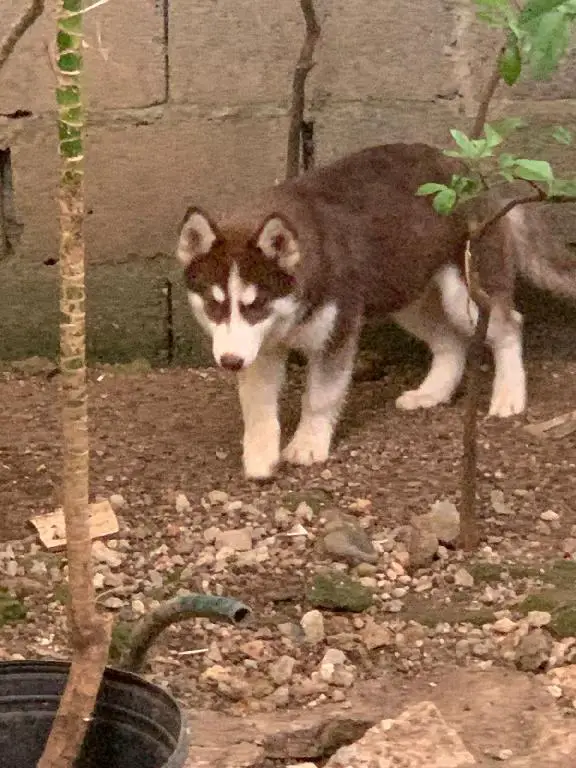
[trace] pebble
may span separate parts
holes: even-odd
[[[126,506],[126,501],[124,497],[120,494],[112,494],[109,498],[110,505],[111,505],[114,511],[118,511]]]
[[[502,617],[495,622],[492,626],[495,631],[502,634],[508,634],[514,631],[517,627],[517,623],[507,617]]]
[[[470,588],[474,586],[474,577],[464,568],[460,568],[455,572],[454,577],[454,582],[456,586],[460,586],[466,588]]]
[[[553,522],[559,519],[560,515],[553,510],[549,509],[540,514],[540,519],[546,522]]]
[[[229,494],[221,490],[216,489],[211,491],[207,495],[208,501],[213,505],[222,505],[229,501]]]
[[[182,514],[187,512],[191,510],[191,505],[186,495],[182,493],[178,493],[175,500],[175,508],[177,513]]]
[[[287,683],[291,680],[296,663],[297,663],[295,658],[285,655],[281,655],[270,667],[269,672],[271,678],[276,685],[281,686]]]
[[[103,542],[99,540],[97,540],[92,543],[92,556],[97,562],[106,564],[111,568],[116,568],[120,566],[124,560],[124,556],[120,553],[111,549]]]
[[[221,531],[216,535],[215,544],[220,549],[225,548],[229,549],[233,552],[242,552],[252,550],[252,529],[247,527],[245,528]]]
[[[304,614],[301,619],[300,624],[304,633],[306,641],[311,644],[316,644],[322,642],[325,637],[324,620],[323,615],[319,610],[315,609]]]
[[[551,622],[552,618],[550,613],[545,611],[532,611],[527,614],[526,620],[529,626],[537,628],[543,627]]]

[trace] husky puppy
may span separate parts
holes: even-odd
[[[405,392],[396,401],[397,407],[407,410],[430,407],[449,401],[463,376],[467,347],[477,319],[477,308],[471,304],[463,274],[465,253],[469,237],[469,222],[462,210],[446,217],[436,214],[429,199],[414,194],[421,183],[432,181],[446,183],[463,168],[436,149],[423,144],[389,144],[363,150],[265,191],[216,221],[200,208],[188,208],[181,227],[176,254],[183,267],[190,304],[197,321],[211,337],[214,360],[220,367],[237,373],[244,427],[243,460],[246,477],[260,479],[270,478],[281,459],[303,466],[326,460],[351,378],[359,335],[366,318],[388,316],[430,347],[433,364],[419,388]],[[487,340],[496,364],[489,415],[505,417],[523,412],[526,406],[526,387],[522,348],[522,317],[513,307],[515,274],[519,272],[541,287],[576,298],[576,280],[569,270],[554,266],[541,251],[550,246],[550,234],[532,209],[517,207],[491,227],[477,246],[481,283],[493,300]],[[278,397],[284,380],[286,359],[290,348],[304,353],[309,361],[299,427],[281,455]]]

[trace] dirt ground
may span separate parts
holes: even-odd
[[[338,507],[360,517],[370,532],[397,529],[444,497],[458,503],[459,490],[463,399],[428,412],[404,413],[394,409],[395,396],[418,382],[424,371],[410,364],[387,368],[380,379],[359,378],[354,383],[330,461],[325,466],[302,469],[282,467],[275,481],[263,486],[243,480],[240,461],[241,425],[233,378],[220,372],[179,369],[139,371],[103,367],[90,371],[90,412],[92,443],[92,491],[94,498],[121,494],[127,504],[118,512],[121,523],[118,546],[124,560],[118,612],[120,620],[132,621],[129,601],[159,599],[175,594],[179,588],[214,591],[243,600],[254,612],[252,624],[240,630],[195,622],[169,630],[151,653],[150,678],[168,685],[174,695],[191,707],[222,710],[235,715],[287,706],[285,701],[272,704],[273,686],[249,695],[229,694],[200,678],[209,664],[239,665],[250,675],[283,653],[292,654],[306,674],[318,664],[326,647],[300,650],[286,634],[286,625],[298,622],[306,606],[306,585],[314,572],[332,561],[313,543],[285,539],[275,555],[249,568],[217,567],[203,559],[207,546],[207,528],[238,529],[249,524],[267,541],[278,533],[278,509],[294,510],[303,500],[319,518],[303,522],[312,533],[318,533],[323,508]],[[576,433],[559,440],[534,441],[521,429],[526,422],[547,419],[576,407],[576,360],[548,351],[545,333],[537,353],[528,360],[529,415],[505,421],[481,420],[480,458],[481,480],[479,505],[483,545],[477,554],[448,553],[447,557],[475,574],[475,583],[466,600],[486,603],[482,595],[492,582],[477,563],[495,562],[519,569],[502,594],[490,608],[512,610],[527,589],[521,567],[542,567],[565,556],[563,542],[575,532]],[[59,500],[60,455],[59,446],[58,376],[30,375],[9,369],[0,374],[0,555],[9,543],[16,553],[27,612],[26,621],[0,623],[0,643],[5,656],[66,656],[62,586],[62,556],[42,553],[27,520],[34,514],[51,511]],[[451,624],[452,644],[436,629],[409,652],[358,648],[344,637],[365,628],[364,618],[325,612],[326,637],[340,638],[355,665],[358,684],[385,678],[389,708],[405,699],[408,686],[420,690],[443,679],[446,670],[473,664],[505,664],[496,654],[455,654],[464,618],[442,612],[456,591],[453,581],[436,579],[426,609],[439,608],[436,624]],[[303,371],[294,368],[283,406],[286,436],[296,424]],[[379,603],[370,611],[373,620],[387,619],[393,628],[420,621],[407,600],[395,616]],[[493,490],[500,490],[513,515],[497,516],[489,502]],[[226,493],[230,503],[208,503],[206,497],[216,489]],[[191,509],[176,509],[176,494],[185,493]],[[482,409],[486,412],[491,375],[485,375]],[[210,646],[209,658],[189,652]],[[540,516],[551,510],[557,515],[547,524]],[[453,692],[446,692],[446,705],[454,709]]]

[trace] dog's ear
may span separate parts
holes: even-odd
[[[276,260],[280,267],[289,274],[293,273],[301,257],[297,236],[293,227],[281,215],[273,214],[266,218],[257,231],[254,240],[256,247],[268,258]]]
[[[192,207],[187,210],[181,225],[176,253],[177,257],[184,267],[189,266],[196,258],[209,252],[220,236],[216,227],[205,213],[197,207]]]

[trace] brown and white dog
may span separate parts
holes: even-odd
[[[217,222],[198,208],[188,209],[181,228],[176,254],[184,267],[192,312],[212,339],[213,355],[218,366],[238,373],[239,393],[244,422],[243,463],[248,478],[270,478],[281,458],[278,398],[284,380],[286,356],[291,348],[306,354],[309,362],[299,428],[281,455],[286,461],[303,465],[325,461],[352,374],[359,333],[366,317],[390,317],[429,346],[433,357],[429,373],[418,389],[405,392],[396,400],[397,407],[408,410],[431,407],[449,400],[460,382],[477,313],[470,301],[462,270],[470,225],[461,211],[445,217],[435,213],[428,198],[415,196],[420,184],[431,181],[446,183],[461,166],[434,148],[421,144],[391,144],[363,150],[322,168],[273,187]],[[526,407],[526,388],[522,349],[522,316],[513,309],[514,277],[519,271],[537,285],[576,298],[576,280],[569,270],[554,266],[541,253],[552,243],[544,224],[530,209],[517,207],[497,223],[481,241],[481,283],[494,300],[487,340],[493,351],[495,370],[490,415],[504,417],[521,413]]]

